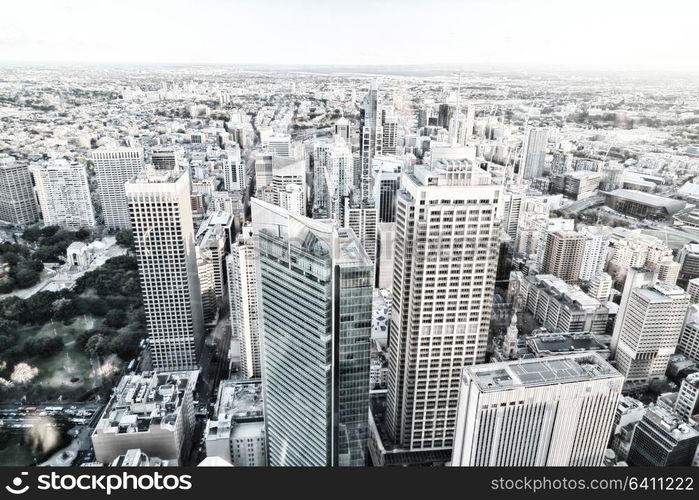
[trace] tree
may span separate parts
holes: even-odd
[[[134,241],[133,238],[133,232],[129,230],[120,230],[116,235],[116,242],[120,245],[126,247],[131,247]]]
[[[84,349],[86,353],[91,357],[97,357],[102,356],[106,353],[107,349],[107,338],[100,334],[98,334],[89,338],[86,344]]]
[[[54,354],[63,349],[64,345],[62,339],[58,337],[36,337],[26,341],[24,347],[24,352],[30,356],[49,357]]]
[[[105,316],[104,323],[106,325],[117,329],[122,327],[127,324],[127,316],[125,312],[121,309],[112,309],[107,312]]]

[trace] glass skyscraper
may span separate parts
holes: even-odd
[[[263,382],[269,458],[271,466],[361,466],[366,464],[368,413],[369,367],[373,265],[351,229],[339,228],[327,220],[315,220],[293,214],[273,205],[252,199],[253,224],[260,261],[260,282],[263,316]]]

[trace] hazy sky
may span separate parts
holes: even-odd
[[[317,65],[462,64],[511,66],[590,67],[606,69],[699,70],[699,0],[409,0],[97,0],[3,0],[0,9],[0,61],[21,62],[301,64]]]

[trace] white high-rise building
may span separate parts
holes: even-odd
[[[275,158],[273,162],[272,181],[273,193],[272,200],[275,205],[281,206],[282,198],[287,196],[287,186],[292,185],[296,185],[299,189],[294,189],[294,196],[298,196],[299,192],[302,199],[294,203],[300,203],[301,210],[298,213],[305,216],[306,206],[306,164],[304,160],[293,160],[286,158]]]
[[[282,135],[275,135],[270,137],[267,141],[267,151],[274,156],[289,157],[291,153],[291,137],[287,134]]]
[[[240,157],[240,151],[239,148],[228,153],[224,158],[223,170],[224,174],[224,186],[227,191],[244,191],[247,185],[247,174],[245,162]]]
[[[464,368],[460,391],[452,466],[506,466],[521,467],[544,466],[600,466],[611,433],[618,401],[623,384],[623,377],[598,355],[582,353],[563,356],[478,365]]]
[[[125,189],[129,205],[148,330],[153,367],[158,371],[179,370],[197,368],[200,351],[204,336],[203,312],[201,300],[190,196],[190,184],[188,174],[178,169],[170,170],[147,167],[126,185]]]
[[[245,378],[261,378],[260,341],[260,326],[258,306],[258,293],[256,261],[252,237],[252,226],[244,225],[237,242],[231,246],[231,252],[227,260],[230,308],[230,318],[233,336],[239,342],[242,374]]]
[[[449,450],[452,446],[461,371],[464,365],[482,363],[485,359],[499,248],[499,232],[502,186],[494,185],[489,174],[467,160],[439,160],[430,167],[417,165],[413,173],[404,173],[397,199],[391,324],[388,351],[389,362],[386,422],[396,444],[410,450]]]
[[[520,222],[521,209],[524,198],[523,194],[518,192],[506,191],[503,198],[503,207],[502,226],[505,233],[509,235],[513,243],[516,241],[518,227]]]
[[[586,238],[581,266],[580,268],[579,279],[583,281],[590,281],[595,274],[603,271],[606,261],[607,254],[609,246],[609,229],[603,226],[593,226],[591,227],[585,227],[578,231],[582,235]]]
[[[288,184],[278,193],[279,199],[279,206],[293,213],[301,215],[305,215],[306,211],[305,202],[305,194],[302,186],[298,184]]]
[[[364,249],[372,262],[376,263],[377,234],[378,224],[378,213],[376,208],[373,203],[355,203],[349,197],[345,197],[344,216],[344,226],[352,229],[359,239]]]
[[[600,272],[594,274],[591,278],[588,291],[588,295],[598,300],[603,304],[610,300],[612,291],[613,283],[611,276],[604,272]]]
[[[37,221],[39,214],[28,165],[16,162],[13,157],[0,157],[0,220],[12,224],[30,224]]]
[[[610,346],[610,352],[613,357],[616,351],[622,326],[629,301],[634,290],[641,287],[654,285],[657,281],[657,274],[651,270],[642,267],[634,268],[629,269],[625,280],[619,307],[615,320],[612,339]]]
[[[391,155],[396,154],[397,138],[398,124],[398,120],[394,110],[390,109],[384,109],[382,113],[382,154]]]
[[[674,409],[680,417],[684,419],[685,421],[698,414],[699,414],[699,373],[694,372],[688,375],[682,382],[676,399],[674,405]]]
[[[144,154],[142,148],[120,148],[116,149],[104,149],[93,151],[92,156],[99,188],[99,193],[104,219],[105,226],[114,229],[122,229],[129,228],[131,224],[124,185],[144,168]]]
[[[71,163],[63,159],[52,159],[45,163],[31,165],[30,170],[34,178],[37,196],[43,219],[45,225],[57,225],[74,230],[84,227],[91,227],[95,225],[94,213],[86,170],[84,166],[77,163]]]
[[[653,286],[634,289],[631,293],[623,317],[621,322],[615,356],[618,369],[625,377],[628,385],[637,384],[646,385],[652,380],[664,377],[671,356],[677,347],[690,300],[689,295],[678,286],[664,283],[658,283]]]

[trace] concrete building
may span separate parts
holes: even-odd
[[[138,448],[147,455],[165,460],[179,460],[188,453],[195,422],[193,403],[193,393],[198,377],[198,371],[177,371],[173,372],[144,372],[140,374],[129,374],[122,377],[114,391],[91,436],[96,460],[103,463],[110,463],[120,456],[132,449]]]
[[[691,466],[699,441],[699,431],[685,422],[675,413],[660,406],[650,406],[635,429],[629,453],[628,460],[631,465],[653,467],[678,466]]]
[[[527,347],[532,354],[538,358],[557,356],[564,356],[576,353],[595,353],[605,360],[609,358],[609,349],[590,333],[553,333],[545,332],[526,337],[526,343]]]
[[[351,229],[339,228],[326,220],[308,219],[253,198],[252,203],[253,230],[257,237],[256,249],[259,254],[262,309],[263,371],[266,429],[270,466],[364,466],[367,460],[367,428],[373,276],[373,265]]]
[[[576,333],[589,332],[596,335],[605,333],[608,317],[608,309],[597,300],[584,293],[579,287],[571,285],[552,275],[525,276],[520,282],[519,299],[524,309],[529,312],[547,329],[552,332],[567,332]]]
[[[519,177],[522,179],[533,179],[542,176],[544,171],[545,159],[548,137],[548,129],[544,128],[530,128],[525,132],[525,136],[519,168]]]
[[[581,200],[589,198],[597,193],[602,177],[601,173],[582,170],[578,171],[569,172],[553,177],[551,183],[551,191],[555,193],[560,193],[569,198],[576,200]]]
[[[493,363],[464,368],[459,399],[455,440],[452,466],[600,466],[606,448],[624,378],[596,354],[574,354],[554,358]]]
[[[214,418],[208,420],[204,434],[206,446],[207,457],[218,457],[235,466],[244,467],[258,467],[267,465],[266,456],[267,452],[263,413],[262,383],[258,380],[241,381],[237,380],[228,380],[220,383],[214,412]]]
[[[390,156],[385,154],[375,156],[372,160],[372,170],[374,178],[374,185],[373,198],[378,211],[378,217],[379,223],[390,223],[395,222],[396,198],[398,190],[400,186],[400,177],[404,162],[403,158],[396,156]]]
[[[92,159],[99,188],[99,194],[105,226],[111,229],[129,229],[131,224],[124,184],[138,174],[145,167],[143,148],[134,148],[100,149],[92,152]]]
[[[556,231],[548,233],[547,237],[542,268],[542,274],[552,274],[569,283],[578,283],[580,279],[581,269],[587,240],[586,236],[573,231]]]
[[[591,277],[589,285],[588,295],[598,300],[603,304],[610,300],[613,286],[613,281],[611,276],[604,272],[600,272],[595,274]]]
[[[699,413],[699,371],[688,375],[682,382],[676,399],[674,405],[674,410],[683,420],[688,421]]]
[[[364,249],[372,262],[376,263],[378,216],[378,212],[373,202],[369,200],[365,203],[361,203],[347,196],[344,200],[344,227],[352,229],[355,235],[357,235]]]
[[[283,189],[278,192],[279,202],[280,207],[293,213],[301,215],[305,215],[306,211],[305,194],[303,186],[296,184],[287,184]]]
[[[244,378],[260,378],[262,372],[260,355],[261,351],[260,340],[260,328],[258,286],[258,271],[256,263],[252,237],[253,231],[251,225],[246,225],[242,229],[237,241],[231,247],[231,252],[227,260],[227,266],[229,277],[230,318],[233,338],[239,342],[242,374]]]
[[[53,159],[41,164],[35,164],[29,167],[34,179],[36,193],[45,226],[56,225],[73,230],[95,226],[95,219],[87,175],[85,167],[77,163],[71,163],[62,159]]]
[[[190,186],[188,175],[178,169],[173,170],[146,168],[125,186],[130,212],[142,291],[153,367],[160,371],[191,369],[198,367],[199,355],[204,337],[204,325],[191,206],[189,198]]]
[[[695,243],[687,243],[678,253],[678,261],[681,267],[678,278],[680,286],[686,286],[689,281],[695,278],[699,278],[699,244]]]
[[[694,278],[689,280],[688,280],[686,289],[690,296],[690,300],[691,304],[695,304],[699,303],[699,278]]]
[[[686,313],[689,305],[689,295],[678,286],[661,283],[652,286],[637,288],[631,292],[625,313],[621,319],[618,341],[615,355],[619,371],[625,376],[627,384],[647,385],[650,381],[664,377],[670,357],[677,347]]]
[[[580,281],[589,281],[597,274],[603,271],[606,261],[609,245],[609,228],[602,226],[585,226],[578,233],[586,238],[583,253],[579,277]]]
[[[267,147],[267,151],[274,156],[289,157],[291,150],[291,137],[287,134],[282,135],[276,135],[269,137],[266,143]]]
[[[678,352],[683,354],[697,363],[699,363],[699,322],[688,317],[682,328],[682,332],[678,344]]]
[[[13,157],[0,157],[0,220],[15,225],[32,224],[38,220],[39,212],[33,188],[31,176],[28,165],[16,162]]]
[[[416,165],[413,173],[403,173],[397,202],[391,325],[389,340],[389,364],[386,423],[395,445],[410,451],[429,450],[439,453],[452,447],[458,390],[462,366],[484,362],[498,257],[501,201],[501,187],[492,183],[491,175],[467,160],[438,160],[429,167]]]

